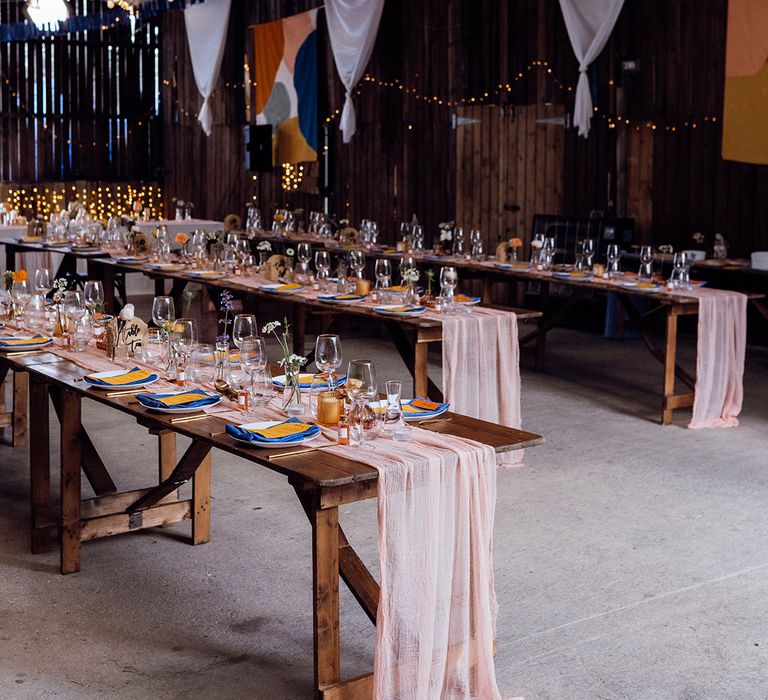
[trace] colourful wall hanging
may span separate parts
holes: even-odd
[[[252,91],[252,110],[256,124],[270,124],[273,128],[273,164],[294,163],[317,160],[318,142],[317,71],[317,9],[277,20],[252,26],[253,54],[252,80],[255,84]]]
[[[726,52],[722,153],[723,159],[758,164],[768,164],[768,130],[765,125],[768,121],[768,30],[768,0],[729,0]]]

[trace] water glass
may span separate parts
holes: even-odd
[[[143,356],[146,363],[153,366],[159,366],[166,354],[167,348],[162,332],[157,329],[149,329],[147,337],[147,342],[143,349]]]
[[[364,437],[363,417],[364,409],[364,401],[375,398],[378,386],[374,361],[362,359],[351,360],[348,367],[346,386],[347,392],[352,402],[352,407],[350,411],[350,444],[362,444]]]
[[[23,319],[26,307],[29,303],[32,297],[32,293],[30,285],[27,280],[13,281],[10,292],[11,299],[17,308],[18,312],[20,327],[24,329],[24,323]]]
[[[441,300],[441,306],[445,311],[449,313],[454,310],[454,290],[457,286],[458,278],[457,268],[453,266],[444,266],[440,272]]]
[[[557,248],[556,239],[553,237],[546,237],[544,241],[543,251],[544,263],[544,269],[552,269],[554,263],[554,259],[557,252]]]
[[[196,320],[191,318],[180,318],[175,321],[173,325],[173,334],[175,350],[181,358],[183,366],[186,367],[193,352],[197,344],[198,336],[198,325]],[[186,387],[186,371],[182,375],[183,379],[182,384]]]
[[[213,344],[206,344],[198,343],[193,349],[191,354],[187,373],[188,377],[192,382],[200,384],[211,383],[214,381],[216,373],[216,360],[214,348]],[[161,353],[163,349],[161,344]]]
[[[73,330],[70,335],[70,350],[77,352],[84,351],[87,347],[93,336],[93,324],[91,320],[88,316],[84,315],[74,322]]]
[[[98,280],[89,280],[85,282],[83,295],[86,306],[90,314],[93,315],[102,310],[104,302],[104,292],[102,282]]]
[[[317,277],[322,287],[327,286],[327,282],[329,278],[331,266],[331,261],[329,252],[324,250],[319,250],[315,252],[315,266],[317,273]]]
[[[271,376],[267,368],[251,376],[251,383],[248,391],[250,408],[263,407],[267,405],[274,396],[274,388]]]

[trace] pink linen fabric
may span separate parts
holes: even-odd
[[[378,488],[379,556],[381,575],[381,591],[377,617],[377,638],[374,668],[374,699],[383,700],[496,700],[500,697],[495,678],[493,647],[497,609],[493,577],[492,542],[496,495],[496,468],[493,448],[462,438],[415,429],[411,443],[397,443],[381,438],[363,448],[329,448],[333,452],[364,462],[379,471]]]
[[[443,332],[442,356],[443,372],[443,390],[445,401],[450,402],[456,412],[501,425],[519,429],[521,425],[521,385],[519,369],[519,351],[517,318],[514,313],[482,308],[477,308],[470,314],[444,316],[442,320]],[[497,462],[508,466],[522,464],[523,451],[498,454]]]
[[[741,412],[743,396],[743,379],[746,343],[746,319],[747,297],[742,293],[713,289],[704,289],[686,293],[697,297],[699,301],[696,384],[692,419],[687,428],[738,427],[738,416]]]

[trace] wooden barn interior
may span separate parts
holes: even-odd
[[[764,481],[768,370],[768,3],[762,0],[276,0],[0,0],[0,525],[0,698],[214,698],[421,699],[764,698],[768,687]]]

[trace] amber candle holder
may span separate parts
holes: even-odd
[[[356,294],[363,296],[369,296],[371,289],[371,281],[366,279],[357,279],[355,283]]]
[[[337,426],[343,409],[343,399],[334,391],[329,390],[319,393],[317,399],[317,423],[327,426]]]

